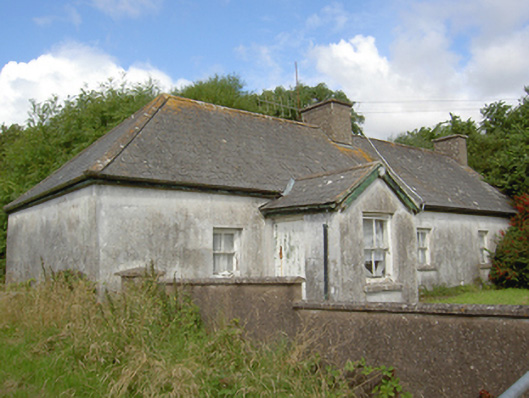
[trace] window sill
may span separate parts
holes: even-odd
[[[402,283],[391,281],[387,280],[374,281],[368,282],[364,288],[365,293],[372,293],[386,291],[402,291],[403,287]]]
[[[438,271],[437,267],[434,265],[428,264],[424,264],[426,265],[421,265],[417,266],[417,271],[422,272],[434,271]]]

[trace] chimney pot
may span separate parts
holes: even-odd
[[[448,136],[447,136],[432,140],[434,147],[434,151],[440,153],[449,157],[453,159],[458,162],[462,166],[468,166],[467,155],[467,146],[466,141],[468,137],[465,135],[461,135],[457,134]]]
[[[303,122],[319,126],[332,141],[352,145],[351,104],[334,99],[329,99],[306,108],[301,111]]]

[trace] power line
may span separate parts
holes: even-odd
[[[355,102],[355,104],[391,104],[414,103],[442,102],[473,102],[486,103],[490,101],[494,102],[503,101],[517,101],[519,98],[503,98],[495,99],[490,99],[428,99],[406,100],[374,100],[364,101],[360,100]]]
[[[378,114],[401,113],[451,113],[465,111],[477,111],[481,109],[482,108],[462,108],[461,109],[457,109],[435,110],[411,110],[377,111],[368,111],[370,110],[365,111],[361,110],[362,109],[356,110],[361,114]]]

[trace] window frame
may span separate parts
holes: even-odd
[[[490,260],[488,252],[488,246],[487,241],[488,231],[486,230],[478,230],[478,236],[479,258],[479,264],[489,264]]]
[[[432,229],[425,227],[419,227],[416,229],[417,245],[417,264],[418,268],[431,266],[431,233]],[[425,234],[424,241],[421,247],[420,242],[419,234]],[[422,251],[424,254],[424,262],[420,261],[421,257],[420,252]]]
[[[391,215],[382,213],[363,213],[362,218],[363,246],[363,263],[362,263],[365,275],[368,282],[375,281],[384,281],[392,278],[391,240]],[[366,252],[371,251],[371,257],[372,263],[377,260],[373,259],[377,252],[384,252],[384,269],[381,275],[374,275],[366,266]],[[371,230],[372,234],[373,234],[372,239],[374,246],[368,248],[366,244],[365,224],[369,219],[373,222]],[[383,232],[383,245],[379,246],[377,241],[376,224],[377,221],[381,222],[385,229]]]
[[[222,277],[227,276],[239,275],[240,238],[242,229],[238,228],[232,228],[214,227],[212,235],[212,259],[213,275]],[[217,263],[216,258],[220,258],[222,256],[231,256],[231,267],[225,270],[218,270],[216,266]],[[224,236],[233,235],[233,242],[231,250],[225,247],[226,243]],[[217,249],[215,243],[217,234],[221,236],[221,245],[220,249]]]

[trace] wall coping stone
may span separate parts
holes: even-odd
[[[168,279],[160,281],[169,285],[191,286],[204,285],[300,285],[306,280],[301,277],[221,277],[214,277],[212,278],[191,278],[187,279],[183,278],[179,279]]]
[[[150,275],[154,272],[155,276],[159,277],[165,275],[165,271],[162,270],[152,269],[144,267],[137,267],[135,268],[127,269],[120,271],[116,272],[114,275],[124,278],[135,278],[144,277]]]
[[[350,303],[336,302],[330,303],[308,302],[298,302],[293,305],[294,310],[315,310],[334,311],[357,312],[370,312],[404,314],[431,315],[461,316],[464,317],[487,317],[510,318],[518,318],[529,319],[529,306],[519,305],[481,305],[459,304],[429,303],[418,303],[414,304],[398,303],[376,303],[368,302],[364,303],[354,302]]]

